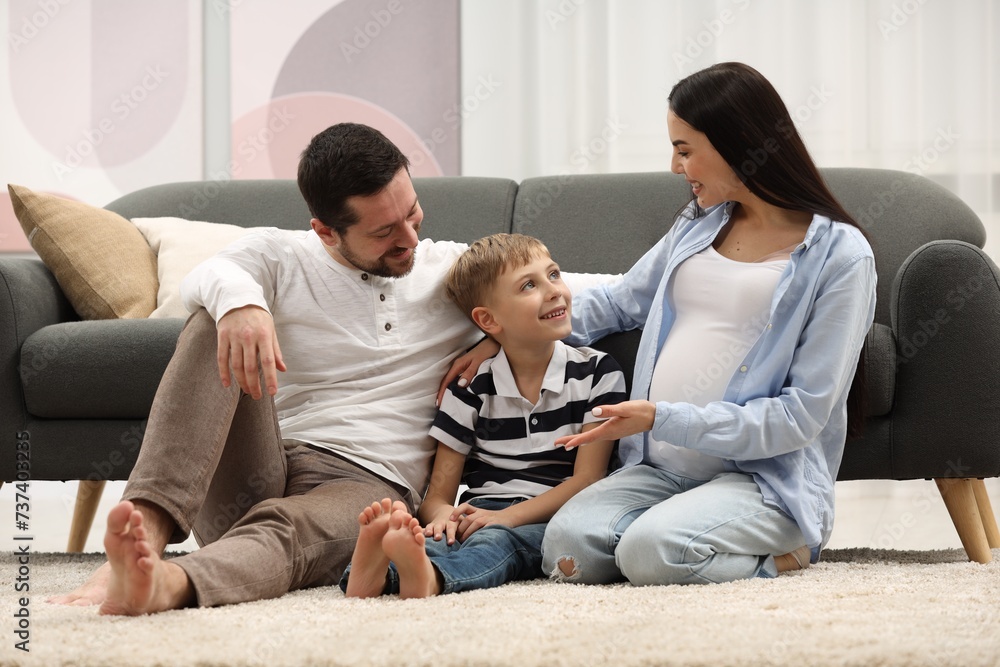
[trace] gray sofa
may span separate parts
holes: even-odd
[[[997,267],[981,250],[985,237],[983,225],[965,204],[941,187],[918,175],[885,170],[829,169],[823,173],[836,195],[870,232],[876,252],[879,278],[876,322],[868,338],[868,422],[865,437],[847,443],[839,480],[936,478],[970,559],[986,563],[1000,539],[981,478],[1000,476],[1000,290]],[[105,480],[126,479],[139,450],[150,405],[183,323],[181,319],[79,321],[48,269],[38,260],[0,257],[0,480],[16,480],[15,451],[19,440],[30,440],[32,480],[83,480],[69,548],[81,548]],[[555,176],[516,181],[469,177],[417,179],[414,184],[426,214],[423,235],[467,242],[490,233],[512,230],[540,237],[565,269],[583,272],[623,272],[663,235],[690,194],[682,178],[666,173]],[[143,189],[106,205],[127,218],[169,216],[245,226],[306,227],[310,216],[293,181],[180,182]],[[633,364],[638,331],[602,341],[627,369]]]

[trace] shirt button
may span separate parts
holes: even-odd
[[[745,373],[747,372],[749,366],[743,365],[740,367],[740,372]]]
[[[384,294],[380,294],[379,297],[380,301],[384,302],[386,297],[385,296]]]
[[[531,420],[531,424],[533,425],[537,425],[538,421],[537,418],[532,418]]]
[[[771,327],[774,326],[770,323],[768,323],[766,328],[769,330],[773,328]]]
[[[369,275],[367,273],[363,273],[361,276],[361,278],[363,281],[367,281],[369,279]]]
[[[384,327],[386,331],[390,331],[392,327],[393,326],[389,323],[386,323]]]

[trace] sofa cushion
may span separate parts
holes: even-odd
[[[52,272],[75,311],[84,319],[145,318],[155,309],[157,285],[155,257],[142,235],[127,219],[109,211],[44,193],[37,193],[20,186],[8,185],[9,191],[15,213],[34,250]]]
[[[20,371],[24,392],[25,407],[30,414],[43,418],[143,419],[147,417],[160,379],[172,355],[185,319],[110,320],[60,323],[43,327],[26,339],[21,352]]]
[[[143,235],[156,256],[157,273],[159,286],[157,294],[157,308],[148,316],[153,318],[176,317],[186,318],[190,314],[183,306],[179,289],[181,281],[196,266],[252,230],[238,226],[188,220],[175,217],[133,218],[132,222]]]

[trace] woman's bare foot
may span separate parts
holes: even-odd
[[[785,554],[774,557],[775,563],[778,573],[797,570],[805,569],[810,566],[811,550],[805,545],[793,551]]]
[[[374,503],[359,515],[360,532],[352,558],[352,563],[345,596],[350,597],[368,598],[381,595],[385,587],[389,560],[382,548],[382,541],[389,526],[390,513],[395,510],[407,511],[405,504],[399,501],[392,503],[388,497],[379,502]]]
[[[388,529],[382,541],[382,549],[395,565],[400,577],[400,597],[404,599],[413,598],[422,598],[439,594],[441,588],[436,571],[428,557],[425,550],[425,537],[417,519],[404,510],[396,510],[391,513]]]
[[[107,589],[111,574],[111,568],[110,563],[106,562],[95,571],[86,582],[68,594],[54,596],[47,599],[47,603],[77,606],[101,605],[107,597]]]
[[[193,598],[193,591],[185,573],[179,566],[163,561],[148,542],[142,515],[130,501],[121,501],[108,515],[107,529],[104,542],[111,571],[107,587],[107,596],[99,610],[100,614],[123,615],[140,615],[186,606]]]

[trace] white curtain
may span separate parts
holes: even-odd
[[[738,60],[754,66],[776,85],[818,165],[888,168],[920,173],[952,190],[974,210],[987,226],[987,253],[1000,260],[1000,4],[995,0],[688,0],[465,0],[462,6],[463,174],[521,179],[536,175],[664,170],[669,168],[670,147],[665,125],[666,95],[679,78],[719,61]]]

